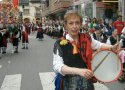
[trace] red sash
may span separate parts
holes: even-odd
[[[86,64],[89,70],[90,69],[91,71],[91,66],[92,54],[91,41],[92,43],[91,38],[89,35],[85,34],[81,34],[80,37],[80,53],[82,57],[82,58]],[[92,79],[93,83],[96,83],[97,81],[97,80],[94,76]]]
[[[82,58],[87,65],[88,68],[91,69],[91,65],[92,55],[91,40],[91,37],[89,35],[85,34],[81,34],[80,37],[80,51]]]

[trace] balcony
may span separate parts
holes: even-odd
[[[70,1],[58,1],[60,2],[56,2],[53,4],[51,6],[50,12],[53,13],[60,12],[61,11],[65,11],[70,5]]]
[[[68,7],[72,5],[72,0],[58,0],[60,1],[56,0],[51,0],[49,4],[49,6],[48,6],[45,4],[43,8],[42,16],[46,16],[50,14],[57,14],[55,13],[66,11]]]
[[[44,4],[46,0],[30,0],[31,3],[39,3]]]
[[[42,13],[42,16],[46,16],[46,15],[50,14],[50,10],[49,7],[48,7],[44,8],[44,9]]]
[[[31,3],[40,3],[42,1],[40,0],[30,0]]]

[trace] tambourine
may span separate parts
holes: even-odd
[[[91,64],[92,70],[94,73],[95,78],[99,81],[107,83],[105,82],[112,82],[117,80],[122,74],[122,69],[123,69],[121,60],[120,59],[117,54],[113,52],[108,50],[103,50],[105,51],[101,51],[96,54],[93,58]]]

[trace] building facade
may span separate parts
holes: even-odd
[[[113,18],[114,21],[119,13],[121,15],[123,16],[123,20],[125,21],[125,0],[19,0],[19,8],[20,14],[21,12],[23,16],[23,20],[25,18],[29,18],[31,21],[37,18],[44,18],[44,17],[48,19],[54,19],[52,20],[59,19],[57,20],[63,19],[63,17],[66,11],[70,9],[76,9],[80,12],[83,17],[84,19],[84,17],[88,17],[92,18],[93,17],[100,18],[104,18],[108,15],[104,12],[107,12],[108,10],[106,11],[107,8],[110,8],[114,11],[110,11],[112,12],[109,16],[111,15]],[[98,13],[100,14],[97,14]]]
[[[42,6],[45,2],[45,0],[19,0],[19,11],[21,14],[23,19],[27,18],[31,21],[29,22],[35,22],[33,21],[37,19],[37,18],[41,19],[42,15]]]
[[[122,18],[124,22],[125,20],[125,0],[93,0],[93,17],[100,18],[111,18],[112,20],[116,20],[116,19],[118,15],[122,15],[124,17]],[[98,14],[99,13],[101,14]]]
[[[49,0],[44,4],[43,9],[43,11],[42,16],[45,17],[49,18],[50,19],[63,19],[63,17],[68,8],[72,5],[73,1],[74,0]]]

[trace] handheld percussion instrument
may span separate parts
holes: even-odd
[[[101,51],[96,54],[93,58],[91,64],[92,70],[94,73],[95,78],[100,81],[103,82],[110,82],[115,81],[120,77],[122,73],[122,68],[123,70],[122,65],[122,63],[120,59],[117,54],[113,52],[108,50],[103,50],[105,51]]]

